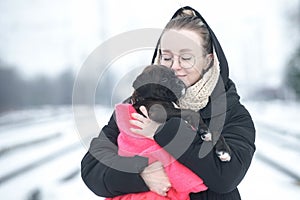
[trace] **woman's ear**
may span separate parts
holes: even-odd
[[[214,53],[209,53],[211,54],[207,54],[206,57],[206,69],[210,68],[212,66],[214,57],[213,54]]]

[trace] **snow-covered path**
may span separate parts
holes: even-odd
[[[47,117],[47,120],[20,126],[7,128],[4,124],[0,126],[0,196],[2,200],[32,200],[36,199],[47,200],[64,200],[68,199],[77,200],[84,200],[104,199],[95,195],[86,187],[82,181],[79,173],[81,160],[87,149],[81,143],[76,131],[72,118],[72,114],[64,112],[52,118]],[[292,200],[296,200],[300,199],[300,186],[296,176],[300,176],[300,163],[299,142],[300,128],[297,126],[300,119],[298,115],[300,108],[299,104],[284,104],[281,102],[268,102],[259,104],[251,102],[247,102],[247,106],[252,115],[256,123],[257,133],[256,146],[257,144],[257,150],[251,166],[245,178],[239,186],[240,191],[243,200],[257,200],[266,199],[279,200],[283,199]],[[102,109],[104,114],[102,120],[104,124],[110,115],[107,109]],[[20,169],[26,169],[7,179],[2,179],[8,174],[19,170]],[[27,169],[26,167],[31,163],[37,163]],[[296,175],[294,177],[285,170],[292,172]],[[8,146],[14,146],[16,149],[9,149]],[[40,160],[45,157],[49,160]],[[281,121],[281,123],[273,123],[277,121]],[[30,143],[30,140],[37,142]],[[6,152],[1,150],[6,148]],[[281,132],[285,129],[285,133]]]

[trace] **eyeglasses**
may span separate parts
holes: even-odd
[[[195,65],[196,61],[195,56],[193,54],[187,53],[183,53],[185,54],[180,54],[177,59],[178,59],[178,62],[181,67],[186,69],[191,68]],[[161,54],[160,57],[160,64],[165,66],[171,68],[174,62],[174,56],[170,54]]]

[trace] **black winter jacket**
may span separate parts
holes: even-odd
[[[211,128],[221,132],[232,151],[232,157],[230,162],[221,162],[211,148],[203,147],[208,143],[203,143],[198,133],[196,132],[180,118],[173,118],[166,122],[157,132],[154,137],[155,141],[184,165],[201,177],[209,189],[206,191],[190,195],[192,200],[198,199],[205,200],[239,200],[240,196],[237,187],[245,175],[249,167],[255,151],[255,129],[250,115],[246,109],[240,102],[234,83],[228,77],[228,68],[226,58],[218,41],[211,29],[207,25],[211,35],[213,44],[220,63],[221,75],[216,87],[213,92],[206,107],[199,111],[201,116],[206,124]],[[92,140],[89,150],[82,160],[81,166],[81,172],[82,178],[85,183],[95,194],[105,197],[113,197],[119,195],[130,193],[143,192],[149,190],[139,173],[147,166],[148,162],[147,158],[138,156],[132,157],[122,157],[118,155],[117,139],[119,132],[113,114],[107,125],[102,128],[100,135]],[[194,10],[199,17],[206,23],[200,14]]]
[[[204,158],[199,158],[199,152],[203,143],[198,134],[179,118],[170,119],[158,132],[154,137],[157,143],[163,147],[166,146],[166,150],[203,179],[209,190],[196,194],[191,194],[191,199],[208,199],[236,200],[240,199],[237,186],[243,178],[249,167],[255,150],[254,139],[255,141],[255,129],[248,111],[241,105],[232,82],[229,90],[226,92],[228,108],[226,112],[225,123],[222,133],[232,151],[232,158],[230,162],[221,162],[212,150]],[[89,151],[82,160],[82,177],[87,186],[96,194],[100,196],[111,197],[128,193],[148,191],[147,187],[139,174],[147,164],[147,159],[142,157],[136,156],[131,158],[118,156],[117,151],[117,139],[119,132],[113,116],[109,122],[102,130],[99,136],[92,140]],[[209,123],[212,119],[220,116],[219,112],[211,118],[210,104],[200,112],[205,122]],[[168,145],[175,136],[181,141],[192,141],[190,145],[184,153],[178,151],[185,148],[184,144],[180,148],[180,144]]]

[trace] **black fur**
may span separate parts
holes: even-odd
[[[178,99],[185,94],[186,86],[180,79],[176,77],[175,73],[171,69],[161,65],[148,65],[144,70],[136,79],[133,83],[134,91],[131,98],[131,101],[135,109],[141,114],[142,114],[139,109],[140,106],[145,106],[148,112],[149,118],[159,123],[163,123],[173,117],[180,117],[189,123],[200,134],[202,139],[206,141],[214,141],[214,139],[218,139],[215,146],[216,152],[222,161],[229,161],[231,152],[229,147],[226,143],[224,138],[220,135],[219,139],[215,134],[211,133],[206,125],[203,121],[198,112],[193,111],[188,109],[179,109],[173,105],[178,103]],[[229,157],[225,159],[221,158],[223,153],[227,153]]]

